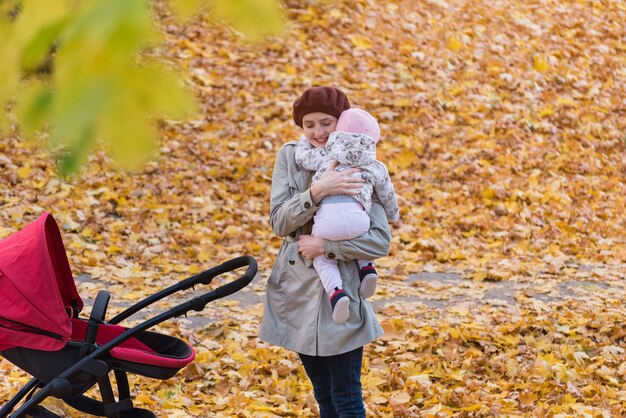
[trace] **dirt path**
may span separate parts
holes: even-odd
[[[578,266],[565,274],[551,275],[514,281],[509,280],[497,281],[474,281],[455,273],[425,272],[410,275],[403,281],[386,282],[382,280],[377,293],[371,300],[372,304],[377,312],[382,312],[386,307],[402,305],[405,309],[412,307],[426,308],[443,312],[460,307],[467,308],[493,306],[513,313],[522,306],[542,306],[545,310],[568,301],[575,300],[582,302],[594,300],[626,300],[626,265],[608,266]],[[247,311],[252,315],[261,315],[264,292],[264,279],[259,274],[248,287],[230,297],[214,302],[199,314],[193,313],[185,322],[193,328],[203,327],[228,314],[228,310]],[[163,311],[168,306],[158,303],[155,307],[147,308],[135,315],[135,319],[139,320]],[[112,295],[109,312],[121,311],[133,303]],[[91,287],[99,285],[87,275],[81,275],[76,278],[79,287],[86,284]],[[178,295],[168,302],[179,303],[203,292],[197,290],[185,295]],[[90,298],[84,298],[87,313],[93,302]]]

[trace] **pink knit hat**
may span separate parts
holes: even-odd
[[[350,103],[345,93],[338,89],[333,87],[321,86],[323,87],[313,87],[308,89],[297,99],[293,102],[293,118],[297,126],[302,127],[302,118],[309,113],[321,112],[338,118],[343,111],[350,108]]]
[[[341,131],[350,132],[368,135],[370,137],[377,143],[380,137],[380,128],[376,119],[366,111],[356,108],[351,108],[342,112],[338,120],[336,128],[337,131]]]

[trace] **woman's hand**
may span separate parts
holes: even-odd
[[[325,253],[324,241],[322,238],[316,237],[309,235],[300,235],[298,242],[298,249],[304,258],[313,259],[316,257]]]
[[[313,202],[316,206],[324,197],[331,195],[343,194],[354,195],[358,194],[364,180],[358,176],[353,176],[353,174],[361,170],[355,168],[349,169],[340,172],[334,171],[338,164],[338,161],[331,161],[327,169],[321,177],[311,187],[311,194]]]

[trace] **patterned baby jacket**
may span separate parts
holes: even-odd
[[[341,171],[351,168],[359,168],[361,173],[354,173],[361,176],[365,182],[357,195],[352,196],[369,212],[371,208],[372,195],[374,191],[384,208],[388,220],[394,222],[399,220],[399,209],[396,195],[389,174],[388,170],[384,164],[376,159],[376,145],[372,138],[367,135],[341,131],[336,131],[330,134],[325,147],[317,148],[312,146],[304,136],[299,140],[295,155],[297,165],[306,170],[315,171],[312,181],[317,181],[327,169],[331,161],[335,160],[339,162],[336,170]]]

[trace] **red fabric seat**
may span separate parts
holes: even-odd
[[[181,344],[176,347],[172,343],[175,338],[169,336],[145,332],[136,337],[132,337],[111,350],[110,355],[115,359],[141,364],[154,366],[180,369],[190,363],[195,357],[195,352],[191,346],[185,344],[188,350],[180,350]],[[109,324],[99,324],[96,343],[102,346],[120,335],[128,329],[121,326]],[[88,320],[78,319],[72,319],[72,331],[71,340],[81,342],[84,340],[88,324]],[[141,340],[141,335],[150,335],[152,346]]]

